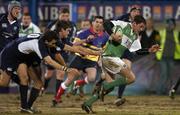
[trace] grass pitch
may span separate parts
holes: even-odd
[[[180,96],[176,96],[175,100],[171,100],[168,96],[157,96],[153,95],[151,96],[126,96],[127,101],[124,105],[117,107],[113,104],[113,103],[116,98],[113,96],[106,96],[105,98],[105,102],[101,102],[99,101],[94,104],[93,109],[93,110],[97,112],[96,114],[99,115],[180,115]],[[49,94],[47,94],[40,97],[39,97],[37,101],[34,105],[42,111],[41,115],[85,115],[86,113],[87,112],[83,111],[82,112],[81,105],[85,99],[86,100],[89,96],[85,96],[84,98],[80,98],[77,94],[77,96],[72,96],[68,98],[67,97],[63,97],[63,103],[60,103],[56,108],[52,108],[51,106],[51,102],[53,95]],[[12,94],[1,94],[0,97],[0,115],[23,115],[25,114],[19,112],[19,104],[18,95]]]

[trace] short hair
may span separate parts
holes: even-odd
[[[56,32],[55,31],[51,31],[50,30],[46,31],[42,36],[41,39],[44,41],[48,41],[49,42],[53,40],[58,40],[59,38]]]
[[[102,19],[104,22],[104,17],[102,16],[95,16],[92,18],[92,22],[96,20],[97,19]]]
[[[59,12],[62,13],[70,13],[68,8],[64,8]]]
[[[136,17],[135,15],[133,22],[135,22],[137,24],[144,23],[146,26],[146,21],[143,16],[139,15],[137,15]]]
[[[28,13],[23,13],[23,16],[30,16],[31,17],[30,13],[26,12]]]
[[[130,10],[130,12],[134,11],[135,10],[139,10],[141,13],[141,8],[137,5],[133,5]]]
[[[59,20],[56,22],[55,29],[56,32],[62,31],[60,30],[63,29],[71,28],[71,23],[69,21]]]

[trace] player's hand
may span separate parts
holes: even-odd
[[[77,46],[83,44],[85,42],[82,40],[80,40],[75,42],[72,44]]]
[[[86,42],[88,42],[94,39],[96,37],[93,35],[89,35],[86,40]]]
[[[159,45],[157,44],[153,45],[152,44],[151,48],[150,48],[147,50],[151,53],[154,53],[158,51],[161,51],[161,49]]]
[[[73,45],[80,45],[84,43],[86,43],[94,39],[96,37],[94,35],[90,35],[84,40],[79,40],[73,43]]]

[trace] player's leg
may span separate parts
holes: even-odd
[[[57,96],[56,94],[54,101],[53,99],[53,106],[57,106],[55,105],[59,102],[61,102],[61,97],[64,93],[65,91],[73,81],[75,77],[79,75],[79,72],[75,69],[71,69],[71,70],[67,72],[67,76],[66,80],[62,83],[61,84],[61,85],[58,90],[57,92]]]
[[[92,96],[82,104],[82,109],[88,113],[94,113],[94,111],[92,109],[92,104],[96,102],[99,98],[99,91],[95,91],[97,92],[94,92]],[[103,75],[101,77],[105,78],[106,82],[112,82],[112,79],[110,75],[106,72],[105,73],[100,75]]]
[[[10,75],[8,75],[6,71],[0,70],[0,87],[7,87],[9,85],[10,79],[11,78]]]
[[[130,84],[134,82],[135,78],[135,76],[130,67],[128,64],[128,62],[120,59],[118,59],[113,62],[118,64],[116,65],[120,65],[123,67],[119,70],[118,74],[122,75],[122,78],[117,79],[107,84],[106,84],[104,88],[107,89],[113,88],[114,87],[118,85],[119,83],[119,85],[126,84]]]
[[[79,73],[80,76],[81,73],[81,69],[82,71],[85,65],[84,62],[84,58],[83,60],[80,56],[76,56],[69,66],[69,67],[78,69]],[[76,87],[76,81],[78,79],[75,79],[75,80],[71,85],[70,94],[76,94],[76,92],[79,86]],[[84,81],[80,81],[79,83],[83,85],[84,83]]]
[[[123,76],[109,83],[105,82],[103,82],[103,86],[101,91],[100,93],[100,97],[103,101],[103,98],[106,93],[106,91],[107,93],[109,89],[110,90],[119,85],[124,85],[129,84],[134,82],[135,78],[135,76],[131,69],[127,64],[127,63],[122,60],[118,58],[114,58],[111,60],[109,61],[113,61],[111,63],[115,64],[116,61],[116,63],[117,65],[114,66],[114,67],[112,67],[113,69],[109,68],[109,70],[106,68],[108,71],[112,72],[116,72],[117,73],[119,71],[119,74]],[[118,66],[119,65],[123,68],[119,68],[118,70],[118,67],[117,64]],[[115,66],[117,66],[117,67],[116,69],[115,67],[114,69]]]
[[[173,85],[173,86],[169,92],[169,95],[171,99],[174,99],[175,98],[175,94],[180,84],[180,76],[179,78],[175,85]]]
[[[96,65],[97,67],[97,62],[92,61],[90,60],[84,59],[82,60],[83,64],[82,62],[83,68],[84,72],[85,70],[86,76],[85,75],[84,79],[77,80],[74,82],[73,91],[74,92],[76,92],[79,87],[89,83],[92,82],[94,82],[96,78],[97,70]]]
[[[21,99],[20,98],[21,102],[21,112],[33,113],[33,111],[29,109],[27,101],[28,86],[28,76],[27,69],[27,65],[22,63],[23,64],[19,64],[17,71],[17,73],[20,79],[20,89],[19,87],[20,91],[20,97]]]
[[[118,88],[118,96],[114,103],[116,106],[119,106],[125,103],[126,99],[124,98],[122,98],[123,93],[125,89],[126,85],[124,84],[125,85],[120,85]],[[130,69],[132,66],[132,62],[128,59],[123,59],[123,60],[129,67]]]
[[[64,80],[65,72],[61,70],[56,70],[56,90],[55,95],[56,95],[58,90],[61,85],[61,84]]]
[[[39,95],[39,93],[42,87],[43,87],[43,83],[41,79],[41,73],[36,71],[37,68],[39,71],[40,67],[37,67],[35,68],[31,66],[31,67],[28,68],[28,74],[30,77],[32,81],[33,79],[33,87],[31,88],[30,95],[28,101],[28,107],[32,109],[32,106],[33,104],[36,100]],[[37,111],[37,108],[36,111],[33,112],[38,113],[41,111]]]
[[[92,67],[89,68],[87,68],[85,69],[86,75],[85,73],[86,77],[85,75],[84,79],[80,79],[75,81],[74,85],[76,85],[73,87],[77,87],[77,88],[86,84],[89,84],[90,82],[94,82],[96,77],[96,71],[97,73],[96,68]]]
[[[44,76],[44,90],[46,90],[50,81],[53,76],[54,70],[54,68],[53,68],[48,65],[46,65],[46,68]]]

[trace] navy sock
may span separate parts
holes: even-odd
[[[34,102],[37,98],[39,95],[40,90],[35,88],[32,88],[31,91],[30,96],[28,102],[28,107],[31,108]]]
[[[27,99],[28,86],[20,85],[20,93],[21,103],[21,107],[24,108],[28,108]]]
[[[49,83],[51,79],[52,78],[47,78],[49,79],[45,79],[44,84],[44,89],[47,89]]]

